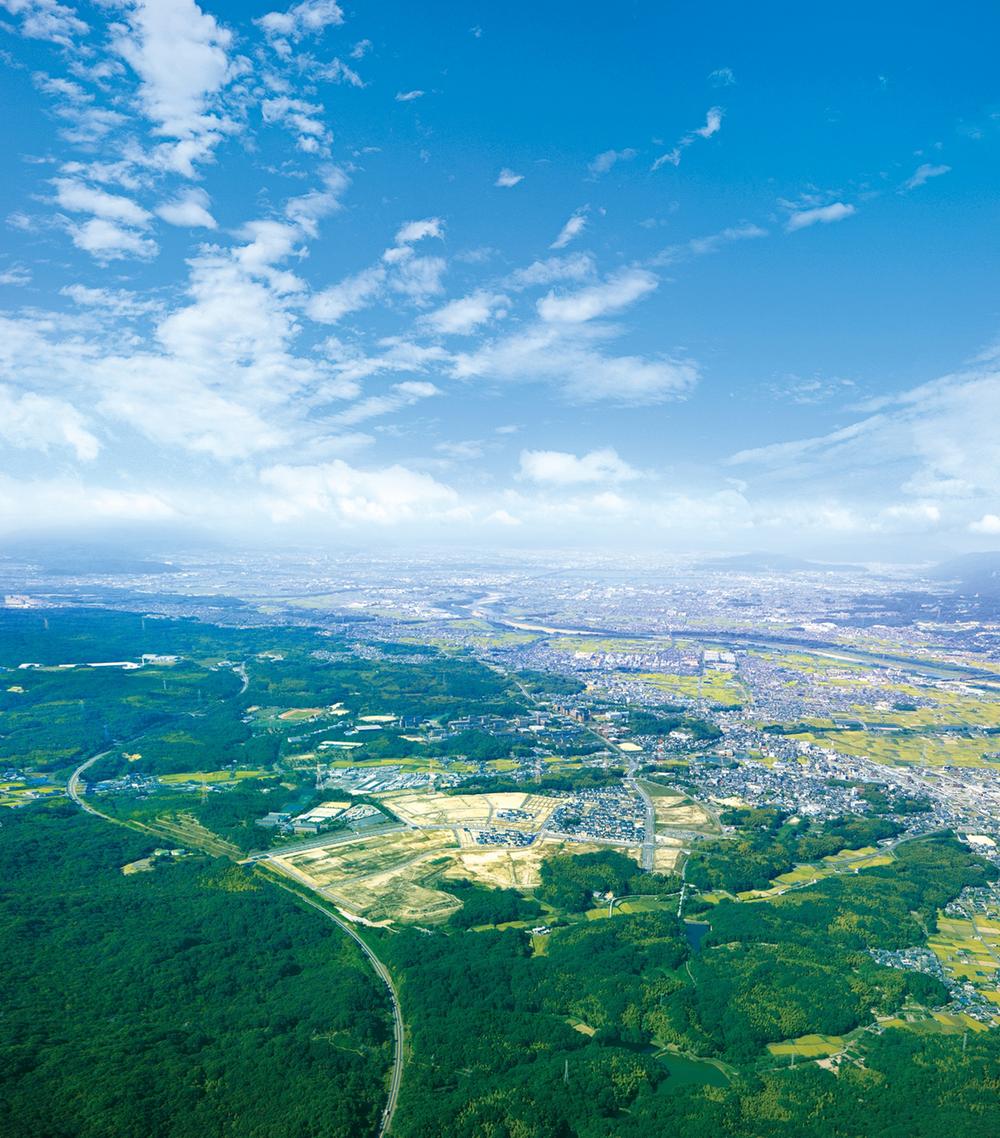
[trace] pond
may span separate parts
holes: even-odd
[[[726,1086],[729,1080],[725,1072],[711,1062],[673,1053],[668,1051],[659,1057],[669,1071],[670,1077],[668,1085],[671,1089],[689,1085],[699,1085]]]
[[[685,921],[684,928],[685,937],[689,946],[695,953],[699,952],[703,940],[712,927],[708,923],[693,921]]]

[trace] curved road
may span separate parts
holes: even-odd
[[[366,957],[376,973],[384,982],[389,993],[394,1023],[394,1059],[387,1101],[378,1132],[378,1138],[383,1138],[389,1132],[396,1107],[403,1074],[405,1033],[398,994],[391,976],[382,961],[354,928],[317,901],[305,896],[279,881],[279,886],[290,892],[303,902],[323,914],[354,940]],[[271,867],[281,873],[282,868],[271,862]]]
[[[403,1072],[405,1036],[402,1014],[398,994],[391,976],[384,964],[367,943],[350,925],[319,903],[278,881],[276,884],[290,892],[300,900],[324,915],[355,941],[377,974],[385,984],[389,993],[394,1025],[394,1057],[386,1106],[383,1112],[376,1138],[385,1138],[390,1129],[397,1103]],[[83,772],[111,751],[105,751],[91,757],[74,770],[67,784],[67,793],[74,803],[87,813],[113,824],[129,826],[126,822],[106,815],[84,800],[81,794],[80,783]],[[283,870],[272,862],[271,866],[279,873]]]

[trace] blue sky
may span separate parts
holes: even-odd
[[[1000,537],[1000,315],[996,288],[1000,106],[993,52],[1000,21],[991,4],[850,4],[807,14],[800,5],[590,4],[346,4],[309,0],[282,9],[255,2],[1,0],[5,153],[0,270],[0,531],[160,525],[256,539],[574,545],[678,550],[768,548],[906,558],[996,545]]]

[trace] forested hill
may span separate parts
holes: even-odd
[[[0,955],[4,985],[0,1023],[0,1133],[6,1138],[358,1138],[375,1133],[385,1099],[384,1078],[392,1057],[387,994],[350,940],[278,889],[255,881],[237,866],[199,856],[157,862],[152,870],[124,875],[121,868],[150,853],[151,840],[65,807],[6,812],[0,830]]]

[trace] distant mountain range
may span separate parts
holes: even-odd
[[[1000,596],[1000,552],[988,552],[967,554],[941,563],[928,572],[927,576],[933,579],[958,583],[962,592],[993,596]]]
[[[704,560],[697,565],[701,569],[714,571],[795,573],[806,572],[835,572],[858,571],[862,568],[855,565],[818,562],[782,554],[756,551]]]

